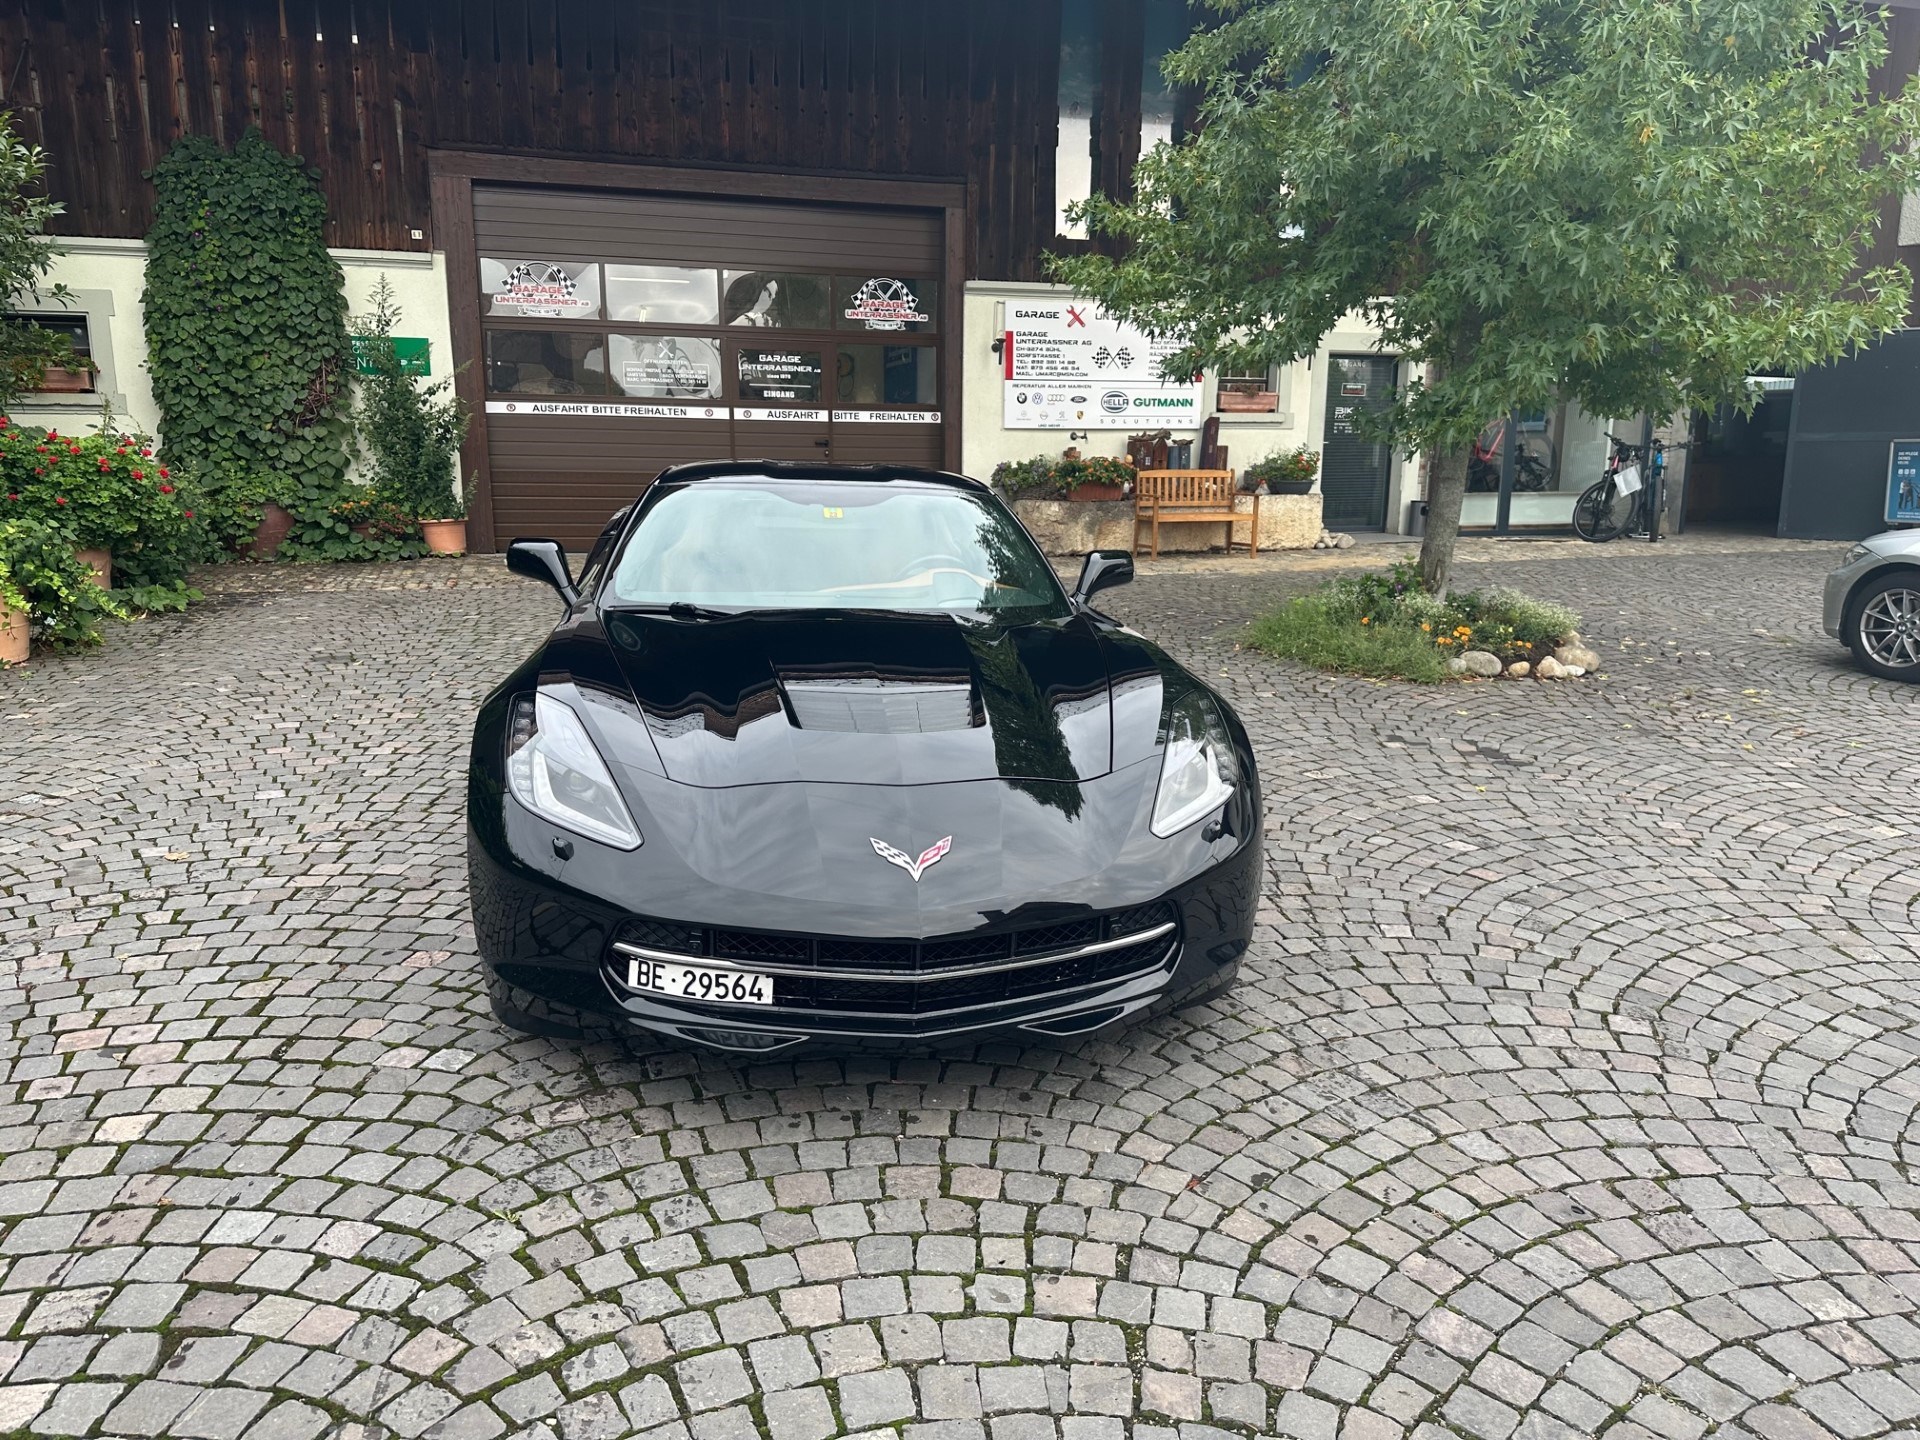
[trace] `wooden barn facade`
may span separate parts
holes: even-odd
[[[61,234],[100,243],[137,241],[152,222],[154,191],[145,174],[181,135],[207,134],[231,145],[249,125],[312,166],[331,206],[329,243],[345,253],[432,257],[443,274],[450,358],[475,419],[463,462],[477,481],[476,542],[536,529],[579,542],[663,464],[722,455],[958,462],[965,283],[1039,281],[1045,251],[1083,244],[1058,233],[1063,96],[1073,184],[1122,192],[1144,139],[1172,132],[1156,63],[1187,21],[1180,0],[654,0],[576,0],[19,0],[0,10],[0,103],[49,155]]]

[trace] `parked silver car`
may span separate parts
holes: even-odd
[[[1883,532],[1853,546],[1825,582],[1822,627],[1852,650],[1861,667],[1884,678],[1920,683],[1920,532],[1920,528]]]

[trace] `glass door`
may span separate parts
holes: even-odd
[[[737,458],[826,461],[831,459],[831,410],[826,386],[827,354],[823,347],[803,343],[789,344],[757,337],[749,341],[728,341],[728,371],[734,414],[735,451]]]

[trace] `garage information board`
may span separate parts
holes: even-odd
[[[1002,346],[1005,427],[1011,429],[1197,429],[1201,421],[1200,384],[1164,382],[1158,373],[1161,362],[1178,347],[1172,341],[1156,339],[1109,316],[1090,301],[1043,293],[1027,299],[1007,299]]]
[[[1896,440],[1891,443],[1885,520],[1890,524],[1920,524],[1920,440]]]

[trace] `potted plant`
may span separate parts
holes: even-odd
[[[1057,469],[1057,482],[1067,500],[1077,502],[1112,501],[1124,499],[1136,476],[1135,468],[1125,460],[1112,457],[1095,456],[1061,462]]]
[[[430,383],[407,368],[392,340],[400,315],[391,287],[384,274],[373,294],[374,313],[353,325],[356,336],[366,343],[355,346],[364,370],[356,419],[372,458],[373,492],[418,525],[429,554],[464,554],[466,519],[469,497],[458,481],[456,459],[469,422],[462,402],[450,393],[451,377]]]
[[[0,664],[18,664],[28,660],[34,631],[55,645],[72,646],[98,643],[101,619],[128,617],[125,606],[96,583],[90,571],[74,554],[69,533],[30,516],[0,517]]]
[[[1270,494],[1304,495],[1310,491],[1318,474],[1320,460],[1319,453],[1302,444],[1292,450],[1267,457],[1248,467],[1245,475],[1258,486],[1263,485]]]

